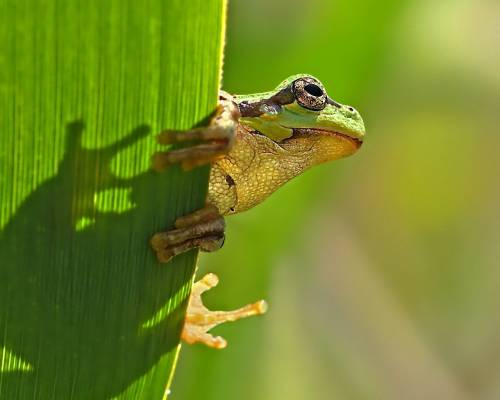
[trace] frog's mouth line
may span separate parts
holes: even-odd
[[[354,144],[356,148],[360,148],[363,142],[363,141],[357,138],[352,137],[346,134],[335,131],[325,130],[326,129],[308,128],[293,128],[293,134],[316,134],[328,136],[333,136],[349,141]]]

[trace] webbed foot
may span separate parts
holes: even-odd
[[[169,261],[176,255],[197,247],[204,251],[210,252],[215,251],[222,247],[224,240],[224,235],[225,223],[223,218],[216,207],[212,205],[207,206],[190,214],[178,218],[175,222],[175,229],[169,231],[157,233],[151,238],[151,245],[155,251],[160,262],[165,263]]]
[[[227,322],[234,321],[251,316],[264,314],[267,310],[267,303],[262,300],[257,302],[232,311],[211,311],[204,306],[201,296],[204,292],[214,287],[218,284],[218,277],[211,273],[206,275],[200,280],[194,283],[189,303],[184,326],[181,336],[182,340],[189,344],[202,343],[212,348],[221,349],[227,347],[227,341],[223,338],[219,336],[215,337],[207,332],[218,325]]]
[[[195,141],[202,142],[186,148],[164,152],[158,152],[153,155],[153,168],[158,171],[164,171],[170,164],[180,163],[186,171],[198,166],[210,163],[227,154],[232,147],[240,113],[237,107],[231,99],[231,96],[221,91],[219,104],[215,113],[210,122],[209,126],[197,128],[185,131],[165,130],[157,136],[157,141],[161,144],[172,144],[187,141]]]

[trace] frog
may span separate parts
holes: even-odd
[[[154,170],[160,172],[179,162],[186,171],[207,164],[211,165],[206,206],[176,220],[173,229],[154,234],[150,242],[159,262],[166,263],[179,254],[195,248],[208,252],[219,250],[224,242],[225,217],[243,212],[256,206],[287,182],[314,166],[352,155],[361,147],[365,134],[364,122],[359,112],[352,106],[342,104],[330,97],[321,81],[309,74],[299,74],[288,77],[272,91],[246,95],[232,95],[224,91],[220,92],[218,106],[208,126],[195,128],[187,131],[166,130],[157,135],[157,141],[162,145],[178,144],[189,141],[195,145],[168,151],[159,151],[154,154],[152,162]],[[208,331],[219,323],[265,313],[268,304],[260,301],[231,312],[212,312],[202,304],[201,294],[216,285],[218,280],[215,274],[208,274],[193,286],[182,337],[188,343],[203,343],[211,347],[222,348],[227,344],[224,338],[212,336]]]

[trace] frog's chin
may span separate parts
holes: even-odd
[[[321,136],[333,139],[335,141],[344,142],[348,143],[353,146],[356,150],[360,148],[363,142],[359,139],[340,132],[331,130],[315,128],[293,128],[293,136],[300,137],[300,136],[305,137]]]
[[[313,165],[345,157],[355,153],[361,145],[362,141],[339,132],[323,129],[301,128],[294,128],[292,136],[284,140],[279,143],[281,147],[290,153],[310,158],[310,164]]]

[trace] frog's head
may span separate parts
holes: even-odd
[[[347,156],[353,153],[361,146],[365,132],[364,123],[359,113],[352,107],[338,103],[328,96],[321,82],[311,75],[293,75],[281,83],[274,91],[252,95],[235,97],[241,113],[241,123],[266,136],[284,147],[294,150],[299,151],[313,147],[317,159],[315,163],[336,159]]]

